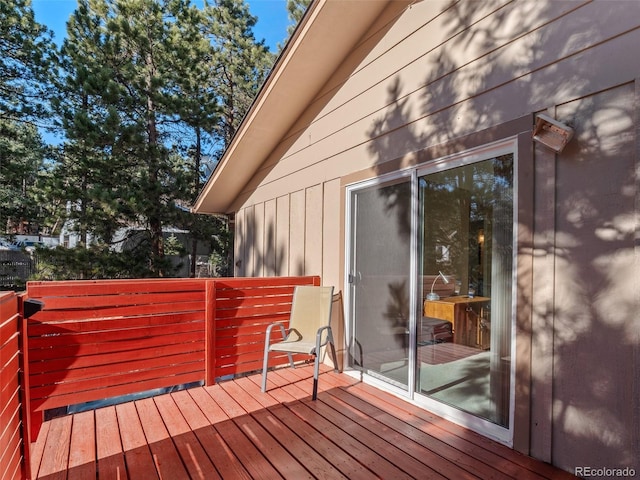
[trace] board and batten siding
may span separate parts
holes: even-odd
[[[339,285],[341,272],[334,257],[341,250],[340,183],[338,179],[288,193],[261,203],[246,206],[237,212],[235,218],[235,238],[234,251],[236,276],[299,276],[311,272],[322,277],[326,284]]]
[[[637,246],[640,193],[638,187],[639,158],[637,134],[640,116],[640,82],[636,80],[558,105],[554,113],[560,118],[571,118],[577,137],[557,158],[545,152],[537,152],[536,159],[539,179],[537,192],[536,259],[533,303],[535,312],[533,317],[532,452],[566,469],[577,467],[634,467],[640,473],[640,253]]]
[[[531,153],[533,202],[519,207],[534,213],[532,244],[517,253],[532,267],[518,272],[518,301],[528,304],[531,320],[518,331],[518,342],[529,342],[525,358],[518,358],[517,394],[530,399],[530,412],[517,416],[515,448],[572,472],[575,467],[633,467],[640,473],[640,253],[638,249],[640,204],[638,129],[640,125],[640,2],[530,0],[483,2],[467,0],[456,2],[432,0],[401,7],[393,1],[331,76],[231,206],[236,215],[236,275],[321,275],[323,282],[344,289],[345,210],[344,187],[349,181],[372,178],[392,169],[414,166],[446,154],[465,151],[486,134],[487,141],[498,139],[504,125],[524,117],[543,112],[575,127],[576,137],[559,156],[537,144]]]

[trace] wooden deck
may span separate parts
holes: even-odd
[[[38,439],[32,446],[32,473],[34,478],[47,479],[212,479],[301,479],[308,478],[341,479],[402,479],[413,478],[490,479],[576,478],[569,474],[532,459],[431,414],[380,390],[356,381],[351,377],[326,371],[320,377],[320,393],[316,402],[311,402],[312,366],[288,368],[270,372],[268,393],[260,393],[260,375],[247,377],[209,387],[196,388],[58,418],[44,423]]]

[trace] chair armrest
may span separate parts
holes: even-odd
[[[329,342],[333,343],[333,339],[331,327],[327,325],[319,328],[316,335],[316,355],[318,355],[320,348],[324,346]],[[322,340],[322,333],[326,330],[327,332],[326,338],[324,342]]]
[[[270,342],[270,338],[272,329],[275,327],[279,327],[282,335],[282,340],[286,339],[286,331],[283,324],[280,322],[275,322],[273,323],[268,325],[266,332],[266,343],[267,349]]]

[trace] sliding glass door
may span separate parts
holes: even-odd
[[[439,160],[391,180],[373,181],[348,188],[348,243],[347,253],[349,366],[387,383],[435,411],[498,438],[509,439],[511,422],[513,321],[514,315],[514,193],[515,143],[510,141],[498,147]]]

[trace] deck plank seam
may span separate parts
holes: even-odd
[[[474,432],[442,419],[394,395],[388,396],[380,396],[374,387],[365,384],[363,385],[353,385],[356,389],[361,390],[367,395],[375,399],[381,409],[392,409],[410,425],[414,424],[416,418],[420,418],[433,428],[440,432],[442,436],[450,439],[448,445],[461,451],[463,455],[476,457],[486,455],[493,457],[493,461],[478,459],[493,467],[495,461],[502,461],[501,471],[507,470],[521,478],[541,479],[555,477],[548,477],[535,469],[539,463],[499,443],[493,441]],[[459,442],[463,443],[466,448],[458,448],[453,444]],[[525,462],[521,463],[515,460],[525,457]]]

